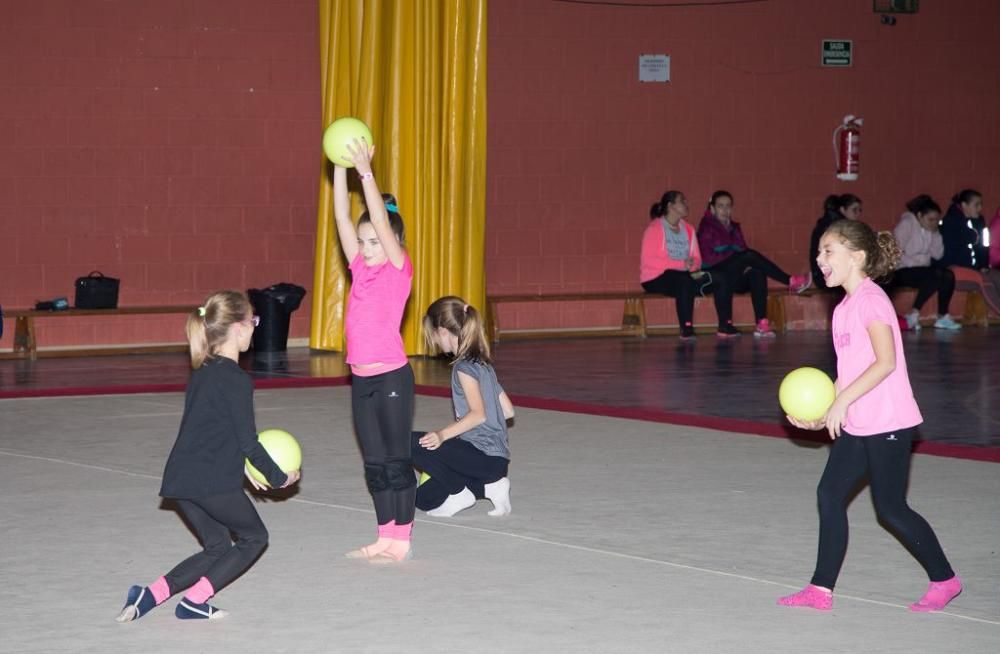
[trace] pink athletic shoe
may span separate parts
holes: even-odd
[[[790,277],[789,290],[793,293],[800,294],[812,286],[812,273],[810,272],[805,275],[793,275]]]
[[[926,612],[939,611],[945,608],[947,604],[961,593],[963,589],[961,579],[956,575],[950,579],[942,582],[930,582],[928,589],[922,598],[915,603],[910,605],[911,611],[920,612]]]
[[[812,608],[827,611],[832,609],[833,605],[833,597],[832,592],[811,584],[800,591],[791,595],[785,596],[778,599],[777,604],[785,606],[795,606]]]
[[[754,337],[759,338],[775,338],[776,334],[770,326],[768,318],[764,318],[758,321],[754,332]]]

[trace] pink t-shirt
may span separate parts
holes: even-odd
[[[389,261],[377,266],[366,266],[360,252],[348,266],[352,274],[352,279],[345,320],[345,334],[347,350],[347,364],[364,364],[381,363],[396,367],[407,362],[400,331],[400,327],[404,309],[410,293],[413,274],[412,262],[405,252],[402,269],[398,269]]]
[[[867,277],[853,293],[846,296],[834,310],[832,325],[833,342],[837,356],[838,391],[847,387],[863,373],[876,359],[867,328],[874,323],[888,324],[892,332],[895,351],[895,368],[890,375],[848,407],[844,429],[853,436],[865,436],[886,433],[915,426],[922,422],[922,417],[913,395],[909,381],[898,322],[893,305],[883,290]]]

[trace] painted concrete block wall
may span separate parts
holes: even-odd
[[[317,188],[321,157],[317,9],[313,0],[229,0],[205,2],[156,2],[144,0],[50,0],[35,2],[6,0],[0,46],[0,303],[9,307],[33,306],[37,300],[73,295],[73,280],[95,269],[121,279],[120,305],[196,303],[217,288],[248,289],[285,281],[311,288]],[[183,341],[183,316],[36,321],[41,346]],[[291,337],[308,335],[309,302],[293,316]],[[9,324],[0,346],[10,348],[13,326]]]
[[[792,273],[805,271],[809,236],[827,194],[851,192],[864,198],[864,219],[881,230],[893,227],[909,197],[930,192],[943,205],[961,187],[981,189],[990,217],[1000,203],[1000,71],[996,63],[995,30],[1000,21],[1000,3],[984,0],[925,1],[915,16],[899,16],[896,27],[882,26],[870,2],[859,0],[782,0],[740,5],[692,7],[617,7],[531,0],[492,1],[489,14],[488,289],[492,293],[616,289],[638,286],[639,244],[650,206],[669,188],[684,191],[696,225],[712,191],[723,187],[735,195],[735,215],[751,244]],[[503,324],[509,328],[577,324],[616,324],[621,309],[596,304],[592,307],[501,307]],[[854,183],[835,180],[832,132],[847,113],[864,117],[860,179]],[[845,70],[820,67],[822,39],[851,39],[855,50],[854,66]],[[639,54],[669,54],[672,80],[665,84],[638,82]]]

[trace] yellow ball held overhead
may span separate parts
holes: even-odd
[[[809,422],[821,419],[826,413],[836,397],[836,393],[834,385],[830,378],[821,370],[810,367],[803,367],[792,371],[785,376],[779,388],[779,402],[786,414],[800,420]]]
[[[258,433],[258,440],[281,470],[285,473],[301,469],[302,458],[301,449],[295,438],[287,432],[279,429],[269,429]],[[266,486],[270,485],[266,478],[254,467],[250,461],[246,459],[246,466],[251,476],[257,481]]]
[[[344,167],[351,168],[355,165],[350,159],[350,154],[347,148],[348,144],[353,147],[354,138],[360,141],[364,140],[369,146],[373,145],[373,141],[371,131],[363,121],[352,117],[343,117],[336,120],[327,127],[323,136],[323,149],[327,157],[334,163]]]

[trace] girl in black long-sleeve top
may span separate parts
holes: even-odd
[[[205,549],[186,559],[148,586],[131,586],[125,604],[117,619],[120,623],[135,620],[179,591],[187,590],[174,613],[180,619],[219,619],[227,613],[207,604],[207,600],[247,569],[267,545],[268,532],[242,487],[246,458],[264,475],[272,487],[285,487],[298,481],[299,471],[282,472],[258,441],[254,419],[252,379],[237,365],[239,353],[247,350],[257,320],[245,295],[235,291],[219,291],[189,316],[186,327],[194,371],[188,384],[180,430],[165,467],[160,496],[174,500]],[[259,491],[265,488],[246,475]]]

